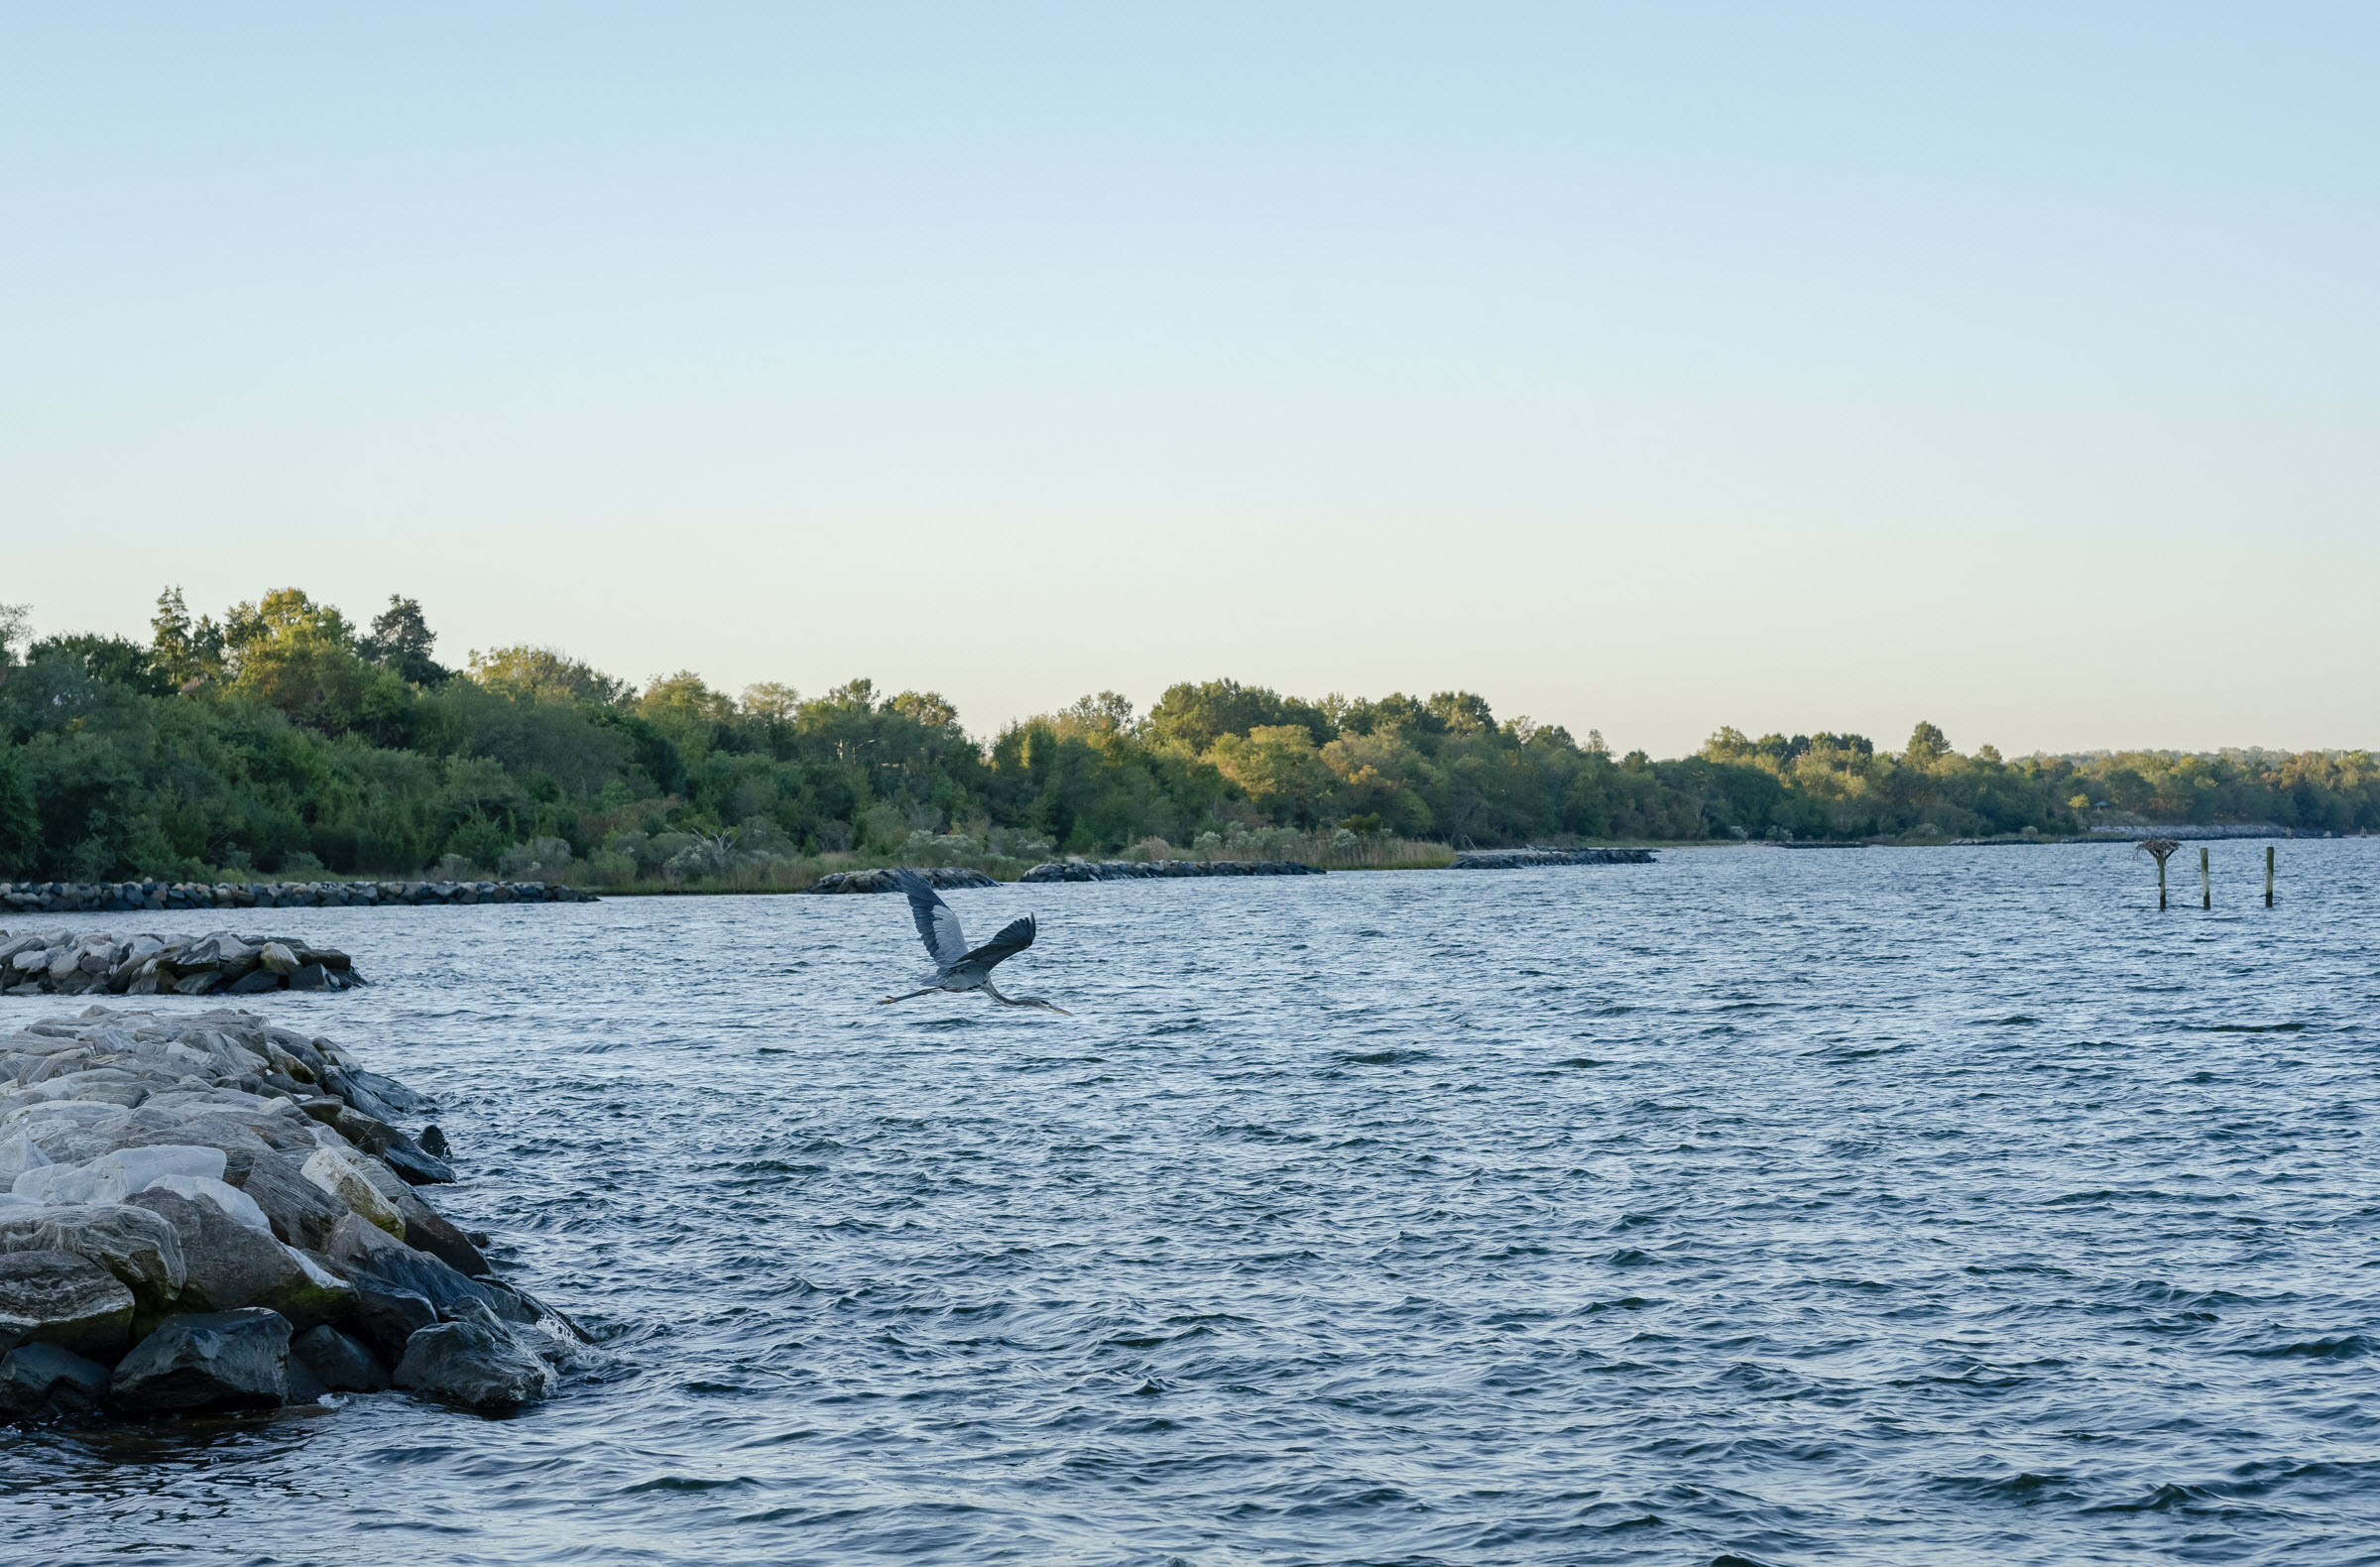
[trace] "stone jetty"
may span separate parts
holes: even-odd
[[[543,1395],[586,1338],[572,1322],[495,1275],[475,1237],[440,1217],[416,1188],[454,1179],[435,1126],[411,1137],[399,1127],[435,1109],[426,1098],[362,1068],[342,1047],[238,1011],[165,1014],[94,1007],[75,1017],[39,1022],[0,1041],[0,1420],[66,1414],[144,1417],[335,1401],[330,1395],[396,1387],[478,1409],[513,1407]]]
[[[814,894],[878,894],[898,892],[897,871],[892,868],[828,873],[804,891]],[[984,872],[960,868],[918,868],[917,872],[938,890],[993,888],[1001,884]]]
[[[213,883],[144,881],[117,883],[0,883],[0,910],[27,912],[128,911],[164,909],[373,906],[502,903],[570,903],[595,901],[594,895],[556,884],[537,882],[447,881]]]
[[[1538,866],[1599,864],[1637,864],[1654,863],[1654,854],[1650,850],[1606,848],[1572,850],[1524,848],[1505,850],[1472,851],[1457,855],[1448,868],[1456,870],[1510,869]]]
[[[240,936],[225,931],[204,936],[139,935],[120,940],[104,930],[0,933],[0,992],[10,996],[103,994],[244,995],[279,989],[336,991],[366,984],[345,952],[288,936]]]
[[[1156,861],[1052,862],[1035,866],[1019,879],[1025,883],[1087,882],[1194,877],[1257,876],[1318,876],[1328,874],[1319,868],[1295,861],[1272,861],[1254,862],[1162,860]]]

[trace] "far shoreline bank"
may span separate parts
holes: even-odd
[[[116,883],[0,882],[0,920],[55,914],[589,903],[607,899],[810,895],[827,877],[893,868],[895,860],[870,866],[849,855],[797,885],[720,880],[575,885],[469,879],[432,881],[311,876],[305,881],[243,880]],[[2366,833],[2305,835],[2268,824],[2174,824],[2106,830],[2086,835],[1835,839],[1595,840],[1563,845],[1535,844],[1524,848],[1565,853],[1604,851],[1667,853],[1759,850],[1823,850],[2110,846],[2124,849],[2154,835],[2186,842],[2292,843],[2367,837]],[[1447,845],[1431,845],[1440,854],[1422,862],[1316,864],[1311,869],[1329,874],[1459,869],[1458,856],[1511,851],[1457,850]],[[1032,877],[1046,866],[1132,863],[1112,857],[1075,856],[1038,865],[993,864],[972,867],[1002,886],[1094,878]],[[1200,864],[1258,864],[1226,854]]]

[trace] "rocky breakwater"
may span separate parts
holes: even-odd
[[[516,1406],[543,1395],[585,1338],[572,1323],[495,1275],[479,1244],[436,1213],[415,1188],[453,1179],[436,1127],[410,1138],[397,1123],[434,1107],[398,1083],[365,1070],[331,1043],[236,1011],[168,1015],[94,1007],[76,1018],[39,1022],[0,1042],[0,1420],[63,1414],[145,1417],[321,1402],[394,1386],[480,1409]]]
[[[1319,868],[1295,861],[1272,861],[1254,862],[1162,860],[1140,862],[1119,861],[1091,862],[1074,861],[1047,863],[1033,867],[1019,880],[1026,883],[1081,882],[1232,876],[1316,876],[1328,874]]]
[[[544,882],[438,881],[276,883],[171,883],[148,881],[110,884],[49,883],[0,883],[0,908],[28,912],[124,911],[158,909],[368,906],[499,903],[594,902],[594,895]]]
[[[897,871],[892,869],[872,869],[826,874],[804,891],[814,894],[878,894],[898,892]],[[921,868],[916,871],[938,890],[994,888],[1001,884],[984,872],[960,868]]]
[[[200,937],[140,935],[120,940],[105,931],[0,932],[0,992],[9,996],[106,994],[245,995],[280,989],[335,991],[365,984],[346,953],[285,936],[240,936],[225,932]]]
[[[1471,851],[1457,855],[1448,868],[1456,870],[1510,869],[1537,866],[1598,864],[1637,864],[1654,863],[1654,853],[1648,850],[1607,848],[1573,850],[1526,848],[1508,850]]]

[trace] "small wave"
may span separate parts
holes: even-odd
[[[2252,1359],[2278,1359],[2297,1358],[2320,1360],[2344,1360],[2358,1358],[2370,1351],[2373,1342],[2363,1334],[2349,1334],[2290,1343],[2282,1346],[2246,1351]]]
[[[2003,1498],[2029,1504],[2052,1499],[2049,1494],[2055,1490],[2065,1496],[2071,1496],[2065,1477],[2022,1472],[1998,1480],[1974,1482],[1974,1490],[1980,1495]]]
[[[1391,1048],[1370,1052],[1336,1051],[1333,1058],[1343,1064],[1354,1065],[1396,1065],[1420,1063],[1435,1059],[1435,1053],[1427,1049],[1413,1048]]]
[[[2254,1034],[2304,1031],[2306,1025],[2300,1021],[2270,1025],[2226,1024],[2202,1025],[2186,1025],[2189,1031],[2202,1031],[2218,1033],[2239,1033]]]
[[[622,1489],[620,1495],[635,1495],[658,1492],[705,1492],[717,1490],[736,1490],[752,1488],[761,1484],[755,1477],[739,1476],[714,1479],[679,1475],[662,1475]]]
[[[2216,1494],[2204,1487],[2167,1483],[2159,1485],[2147,1498],[2135,1502],[2106,1504],[2082,1509],[2085,1513],[2116,1513],[2194,1509],[2194,1505],[2217,1501]]]

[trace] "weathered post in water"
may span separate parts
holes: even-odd
[[[2210,878],[2208,850],[2202,846],[2200,852],[2202,876],[2202,908],[2211,909]]]
[[[2167,838],[2153,838],[2139,841],[2135,851],[2148,853],[2156,860],[2158,873],[2159,907],[2162,912],[2167,908],[2166,861],[2180,846],[2178,841]]]
[[[2267,873],[2265,893],[2265,903],[2268,907],[2274,906],[2275,853],[2275,847],[2268,844],[2266,856],[2266,867]]]

